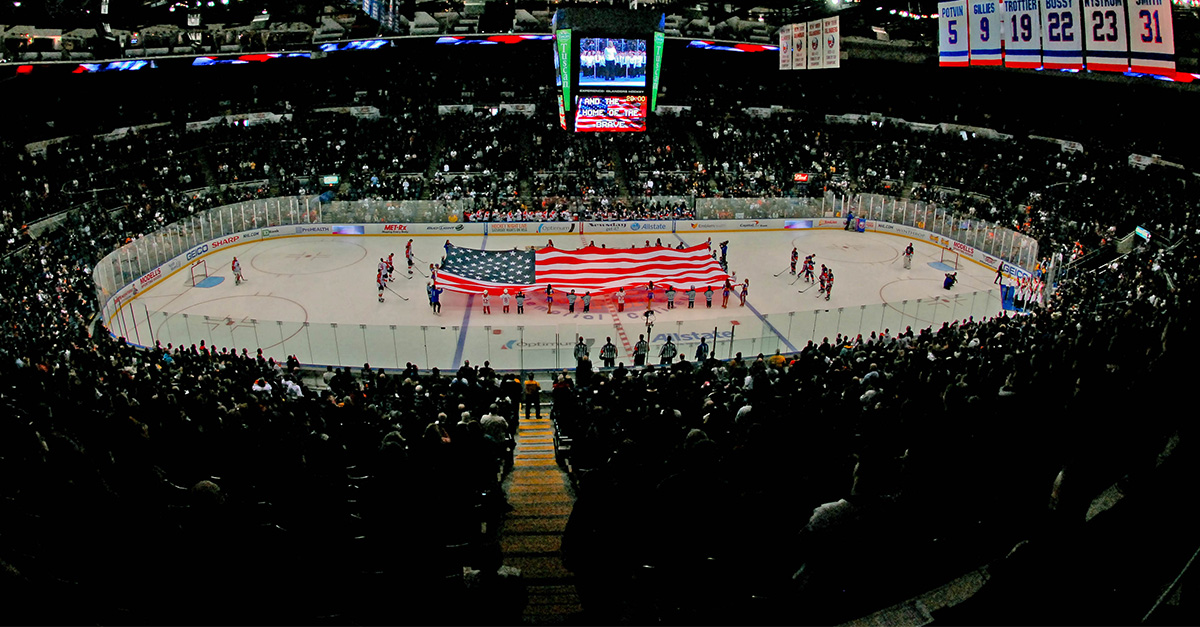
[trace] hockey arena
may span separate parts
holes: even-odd
[[[1200,458],[1186,394],[1200,301],[1200,162],[1194,140],[1200,94],[1200,1],[916,0],[682,3],[498,2],[56,0],[0,3],[0,426],[0,586],[6,623],[106,625],[518,625],[524,627],[807,625],[918,627],[957,625],[1200,625],[1200,520],[1191,508]]]

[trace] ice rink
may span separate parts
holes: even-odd
[[[428,264],[441,261],[445,237],[413,236],[417,271],[408,275],[404,258],[405,235],[303,236],[254,241],[224,248],[205,257],[211,287],[193,287],[188,266],[140,294],[107,323],[112,331],[138,344],[205,345],[262,351],[278,361],[295,354],[303,364],[403,368],[409,361],[421,368],[456,369],[466,360],[478,365],[487,360],[498,369],[538,369],[574,367],[573,346],[581,335],[592,348],[591,358],[599,365],[599,348],[609,336],[618,348],[618,361],[632,365],[631,349],[640,334],[647,334],[645,289],[628,288],[624,313],[608,297],[596,297],[588,314],[579,302],[572,314],[561,297],[550,314],[540,293],[529,294],[524,314],[503,313],[499,296],[492,296],[492,315],[484,315],[479,296],[445,292],[441,314],[432,312],[426,293]],[[665,234],[664,245],[728,242],[729,271],[750,282],[749,298],[742,308],[735,293],[723,309],[719,290],[710,309],[698,293],[695,309],[686,309],[685,286],[680,286],[675,308],[667,311],[662,290],[656,293],[650,363],[658,363],[659,348],[668,334],[690,360],[702,333],[721,359],[738,352],[748,356],[800,350],[807,341],[891,330],[891,334],[947,321],[998,315],[1002,308],[994,271],[963,257],[958,263],[958,284],[947,292],[941,249],[933,244],[888,234],[818,229],[801,231],[721,232],[701,235]],[[788,272],[793,245],[802,257],[815,253],[816,268],[827,264],[835,274],[835,288],[828,302],[815,286]],[[460,235],[449,238],[455,245],[493,250],[546,245],[547,238],[527,235]],[[554,241],[557,248],[572,249],[592,241],[612,247],[644,246],[645,237],[637,234],[562,234]],[[379,260],[394,252],[397,273],[382,303],[378,302],[375,278]],[[901,251],[912,240],[916,251],[911,269],[904,269]],[[235,286],[230,263],[237,256],[247,281]]]

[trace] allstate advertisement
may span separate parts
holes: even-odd
[[[585,222],[581,223],[584,233],[673,233],[673,221],[667,220],[661,221],[629,221]]]

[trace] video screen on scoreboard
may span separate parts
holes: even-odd
[[[583,96],[577,98],[574,128],[576,132],[641,132],[646,130],[647,106],[647,97],[643,95],[626,95],[622,96]]]
[[[580,43],[580,65],[579,87],[646,87],[647,53],[646,40],[638,39],[608,38],[581,38]]]

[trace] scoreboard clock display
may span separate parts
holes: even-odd
[[[580,96],[577,101],[575,121],[574,127],[576,132],[640,132],[646,130],[647,100],[646,95],[624,95],[620,96]]]

